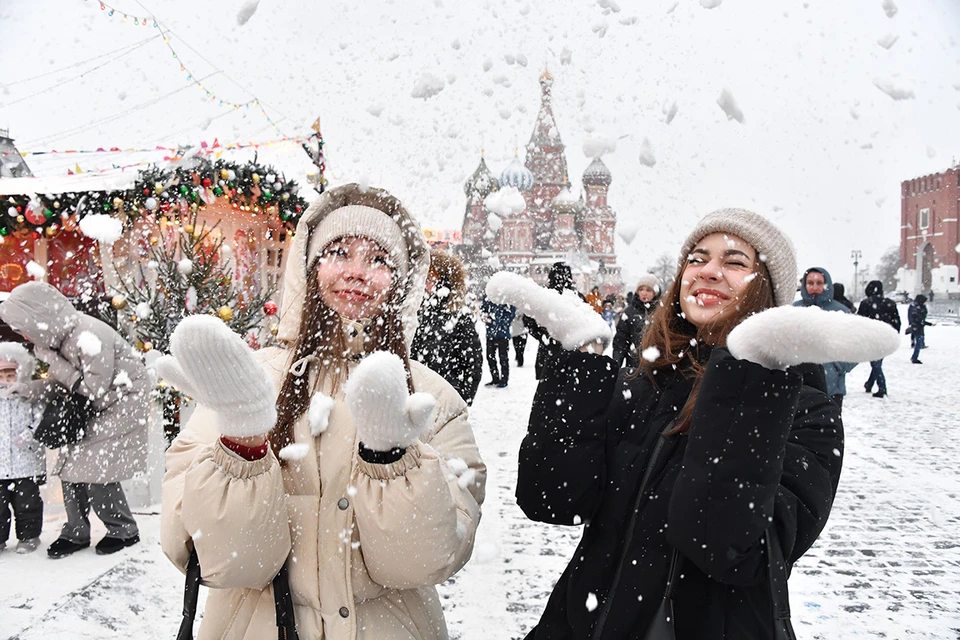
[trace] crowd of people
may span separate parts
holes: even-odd
[[[545,287],[506,271],[494,275],[474,308],[462,263],[451,253],[429,250],[417,221],[396,197],[376,188],[347,185],[329,190],[302,215],[287,260],[276,346],[255,351],[216,317],[191,315],[178,324],[156,374],[195,400],[198,407],[166,453],[161,522],[162,551],[182,572],[197,571],[209,591],[199,637],[270,637],[279,625],[295,625],[300,637],[403,639],[448,637],[438,586],[470,560],[485,493],[486,470],[468,418],[488,362],[490,395],[509,385],[511,364],[522,368],[528,337],[536,343],[535,374],[538,384],[519,457],[517,501],[532,521],[585,526],[580,548],[554,586],[540,621],[527,638],[642,638],[655,625],[669,625],[677,638],[775,638],[774,625],[790,625],[773,611],[785,601],[788,570],[815,542],[829,515],[842,466],[844,377],[860,362],[872,363],[865,389],[887,395],[881,360],[895,349],[900,314],[874,282],[856,314],[820,266],[798,272],[791,240],[763,216],[741,209],[723,209],[703,217],[686,239],[670,282],[645,273],[623,297],[577,292],[569,265],[553,263]],[[80,439],[60,447],[55,473],[62,483],[67,521],[47,554],[59,559],[90,546],[90,507],[108,528],[96,552],[112,553],[139,542],[139,532],[119,483],[145,467],[149,377],[142,361],[119,334],[101,322],[79,313],[51,286],[35,282],[16,289],[0,307],[0,316],[32,346],[0,344],[0,461],[3,540],[15,515],[18,553],[37,549],[43,508],[38,487],[46,477],[44,450],[32,436],[48,415],[54,390],[84,398],[89,412]],[[918,298],[909,319],[917,361],[927,314]],[[33,355],[49,367],[35,380]],[[825,331],[840,332],[825,345],[816,336]]]

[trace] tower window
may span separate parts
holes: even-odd
[[[930,224],[930,208],[924,208],[919,211],[919,222],[918,227],[921,229],[925,229],[929,228]]]

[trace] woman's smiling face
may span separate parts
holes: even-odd
[[[372,317],[379,314],[390,293],[394,271],[387,251],[371,240],[354,236],[339,239],[331,243],[322,251],[317,269],[318,284],[322,302],[340,315],[353,320]]]
[[[710,234],[699,241],[690,253],[681,276],[680,307],[689,322],[698,327],[722,317],[739,304],[749,284],[756,275],[757,251],[744,240],[736,236],[719,232]]]

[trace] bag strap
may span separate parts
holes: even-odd
[[[790,626],[790,612],[787,579],[787,571],[786,562],[776,533],[772,527],[766,532],[766,541],[768,560],[768,573],[772,599],[774,625],[778,622],[784,622]]]
[[[295,616],[289,582],[288,565],[286,561],[273,580],[276,614],[276,622],[278,629],[278,640],[300,640],[296,628]]]
[[[183,619],[176,640],[193,640],[193,627],[198,603],[201,574],[197,552],[193,548],[188,562],[184,592]]]
[[[299,640],[289,582],[289,573],[286,561],[273,580],[277,623],[279,640]],[[176,640],[193,640],[193,627],[196,615],[201,577],[201,570],[197,552],[195,547],[191,552],[187,567],[184,594],[183,619]]]

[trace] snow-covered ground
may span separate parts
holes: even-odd
[[[960,352],[960,327],[943,325],[927,329],[928,348],[922,354],[923,365],[911,365],[908,340],[885,364],[890,396],[880,401],[862,391],[869,367],[863,364],[847,377],[849,391],[844,408],[847,443],[843,476],[831,520],[817,545],[797,564],[790,583],[794,623],[800,638],[829,640],[855,638],[954,640],[960,636],[960,469],[960,392],[957,369]],[[579,528],[549,526],[528,522],[514,502],[516,458],[536,384],[533,377],[534,343],[528,342],[527,367],[513,370],[507,390],[482,388],[472,413],[475,432],[490,472],[484,513],[473,560],[441,589],[452,637],[465,639],[520,638],[536,622],[551,588],[579,539]],[[0,555],[0,638],[24,640],[113,638],[173,639],[181,610],[182,578],[163,557],[159,545],[159,514],[140,513],[142,544],[112,556],[97,557],[91,549],[59,561],[49,560],[43,551],[22,557],[8,551]],[[45,547],[56,538],[63,515],[49,512],[42,538]],[[104,531],[94,518],[94,543]]]

